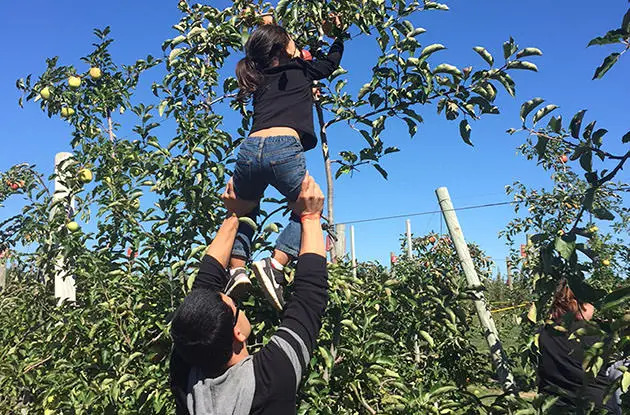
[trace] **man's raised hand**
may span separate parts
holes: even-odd
[[[251,212],[255,208],[257,207],[258,203],[257,201],[251,201],[239,199],[237,197],[234,190],[233,180],[231,178],[227,184],[224,192],[221,196],[221,200],[222,199],[226,208],[230,214],[234,214],[238,217],[244,216]]]
[[[324,195],[319,186],[307,172],[302,183],[302,189],[296,201],[289,205],[290,207],[296,215],[301,217],[309,215],[320,215],[323,209],[324,199]]]

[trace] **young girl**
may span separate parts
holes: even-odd
[[[317,143],[313,123],[313,106],[312,87],[313,81],[328,77],[338,68],[343,52],[343,42],[338,37],[331,46],[328,55],[323,59],[314,61],[302,59],[303,55],[285,29],[278,25],[266,24],[254,30],[245,45],[246,57],[239,61],[236,68],[240,99],[253,98],[253,124],[249,135],[240,146],[233,178],[234,190],[240,199],[260,201],[268,185],[272,185],[292,203],[297,199],[306,171],[304,152],[314,148]],[[269,300],[280,311],[283,307],[283,285],[285,281],[283,267],[292,259],[297,257],[300,247],[301,219],[292,214],[289,222],[277,239],[273,256],[253,263],[253,270]],[[230,279],[226,288],[226,294],[236,297],[252,285],[243,266],[251,253],[251,246],[254,229],[241,222],[232,252]],[[255,221],[258,213],[256,208],[249,216]],[[339,19],[334,23],[339,27]]]

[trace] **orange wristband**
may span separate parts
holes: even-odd
[[[300,219],[302,223],[306,220],[315,220],[320,221],[321,219],[321,214],[319,213],[309,213],[311,214],[302,215],[300,218]]]

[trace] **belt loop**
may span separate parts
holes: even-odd
[[[265,144],[265,137],[260,137],[259,140],[259,146],[258,157],[258,161],[262,161],[264,142]]]

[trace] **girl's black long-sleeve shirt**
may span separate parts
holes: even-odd
[[[343,41],[338,38],[331,46],[328,54],[325,58],[311,61],[306,61],[300,58],[294,58],[286,64],[264,69],[264,82],[254,94],[253,99],[254,114],[253,123],[250,134],[263,129],[275,127],[291,127],[299,133],[305,152],[315,147],[317,143],[313,122],[313,102],[312,91],[313,81],[329,77],[339,66],[344,50]]]

